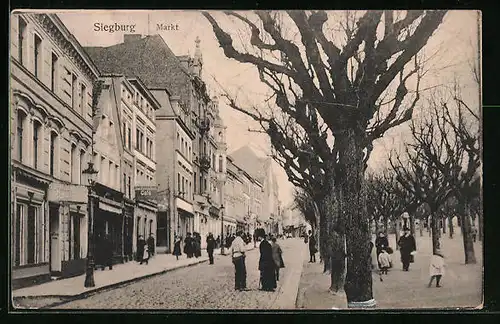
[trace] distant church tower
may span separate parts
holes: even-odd
[[[202,67],[203,63],[202,54],[200,47],[200,43],[201,41],[197,35],[195,42],[195,51],[193,61],[193,74],[201,78],[202,76]]]

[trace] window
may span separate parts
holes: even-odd
[[[77,77],[75,74],[71,74],[72,81],[71,86],[72,104],[72,108],[75,109],[77,108],[77,103],[78,105],[77,98]]]
[[[70,162],[70,179],[72,183],[76,183],[76,179],[77,173],[75,169],[76,165],[77,165],[76,160],[76,150],[77,152],[76,145],[74,144],[71,145]]]
[[[127,141],[128,149],[131,149],[132,145],[131,142],[132,144],[131,137],[131,129],[129,125],[127,128]]]
[[[152,232],[153,226],[153,220],[150,220],[149,223],[149,236],[150,236],[154,233]]]
[[[85,151],[81,150],[80,152],[79,161],[79,168],[78,172],[80,181],[79,180],[79,184],[84,184],[84,176],[82,172],[85,168],[84,164],[85,160],[84,153],[85,155]]]
[[[51,132],[50,141],[50,175],[53,176],[55,175],[56,151],[56,148],[58,137],[57,133],[53,132]]]
[[[131,198],[131,178],[129,175],[128,178],[127,189],[129,198]]]
[[[186,178],[182,177],[182,184],[181,182],[182,186],[182,193],[185,194],[185,179]]]
[[[193,181],[194,179],[193,187],[195,194],[197,189],[196,183],[197,183],[196,179],[197,181],[197,176],[195,172],[194,174]]]
[[[140,234],[140,225],[141,217],[137,217],[136,229],[136,233],[137,237],[138,238]]]
[[[34,35],[34,71],[35,77],[39,78],[41,76],[42,58],[42,42],[41,38],[36,35]]]
[[[179,173],[178,174],[177,180],[178,188],[178,194],[182,193],[181,192],[181,177]]]
[[[191,161],[192,160],[191,155],[191,147],[189,147],[188,150],[188,160]]]
[[[72,219],[71,220],[71,226],[72,224],[71,230],[73,234],[72,245],[72,254],[69,259],[79,259],[81,258],[80,251],[80,218],[79,214],[76,214],[76,213],[71,215]]]
[[[223,158],[221,154],[219,157],[219,172],[223,172]]]
[[[144,134],[141,130],[137,129],[136,130],[136,149],[140,151],[140,152],[144,152]]]
[[[113,171],[113,162],[109,161],[109,172],[108,170],[109,178],[108,184],[111,188],[112,187],[114,186]]]
[[[181,145],[180,149],[181,153],[184,153],[183,148],[184,150],[184,140],[182,137],[181,141]]]
[[[122,137],[124,145],[126,146],[127,140],[126,141],[127,136],[126,132],[127,128],[126,129],[126,124],[124,121],[122,124]]]
[[[40,142],[41,123],[35,120],[33,123],[33,159],[34,157],[33,164],[34,168],[37,169],[39,168],[39,154]]]
[[[80,91],[80,108],[82,112],[84,112],[86,108],[86,86],[83,84],[81,84]]]
[[[143,234],[144,238],[147,238],[146,234],[147,222],[147,217],[144,218]]]
[[[123,190],[126,196],[127,192],[126,190],[127,186],[127,177],[126,173],[123,173]]]
[[[56,86],[57,74],[58,58],[56,54],[52,53],[51,64],[51,88],[52,92],[56,92]]]
[[[22,162],[23,158],[23,139],[24,123],[26,116],[22,111],[18,110],[17,121],[17,141],[18,157],[20,162]]]
[[[193,183],[189,182],[189,197],[191,200],[193,196],[192,193],[192,184]]]
[[[212,166],[213,170],[216,170],[216,160],[215,155],[216,154],[212,153]]]
[[[26,249],[27,255],[27,264],[33,264],[37,261],[36,258],[36,221],[37,215],[36,210],[34,206],[28,206],[27,225],[27,245]]]
[[[19,62],[23,65],[24,62],[23,57],[25,45],[26,45],[25,40],[27,24],[23,19],[19,17],[18,26],[18,56]]]

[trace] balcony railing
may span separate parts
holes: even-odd
[[[202,155],[199,160],[200,166],[201,169],[205,171],[209,170],[211,166],[211,158],[206,155]]]

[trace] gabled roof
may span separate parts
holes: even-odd
[[[264,183],[265,178],[265,174],[266,160],[268,159],[258,157],[254,151],[250,147],[246,145],[237,150],[230,154],[231,157],[238,166],[261,183]]]
[[[187,105],[189,101],[191,78],[188,71],[182,65],[179,59],[171,50],[160,35],[152,35],[137,40],[133,40],[107,47],[88,47],[84,48],[102,73],[122,73],[128,76],[138,76],[148,88],[167,88],[171,94],[180,96],[184,105]]]

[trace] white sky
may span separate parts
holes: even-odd
[[[220,92],[220,84],[227,91],[238,98],[239,102],[257,104],[268,91],[267,87],[260,82],[254,66],[240,63],[226,58],[219,47],[210,24],[198,11],[87,11],[57,11],[60,18],[83,46],[106,46],[122,43],[125,32],[114,32],[94,31],[94,23],[128,25],[136,25],[134,32],[144,35],[160,34],[176,55],[194,54],[196,36],[200,37],[203,56],[203,78],[207,83],[212,95]],[[430,62],[432,68],[423,82],[425,87],[451,83],[455,77],[459,78],[464,86],[464,97],[473,105],[477,105],[479,98],[478,88],[472,81],[469,62],[480,59],[477,48],[477,11],[451,11],[446,15],[443,23],[428,42],[425,51],[430,55],[440,49]],[[266,135],[247,131],[259,128],[249,118],[225,106],[221,100],[221,115],[227,127],[228,153],[250,142],[264,156],[270,151]],[[369,163],[372,170],[378,170],[386,166],[385,162],[388,151],[393,147],[401,145],[401,139],[408,135],[408,125],[403,125],[388,132],[384,138],[377,141]],[[277,174],[280,190],[280,200],[287,205],[292,199],[292,185],[288,182],[285,172],[276,165]],[[156,26],[161,23],[178,25],[178,30],[158,31]],[[246,38],[239,25],[231,28],[236,43],[240,37]],[[218,12],[214,14],[217,19],[222,18],[223,27],[232,26],[231,21]]]

